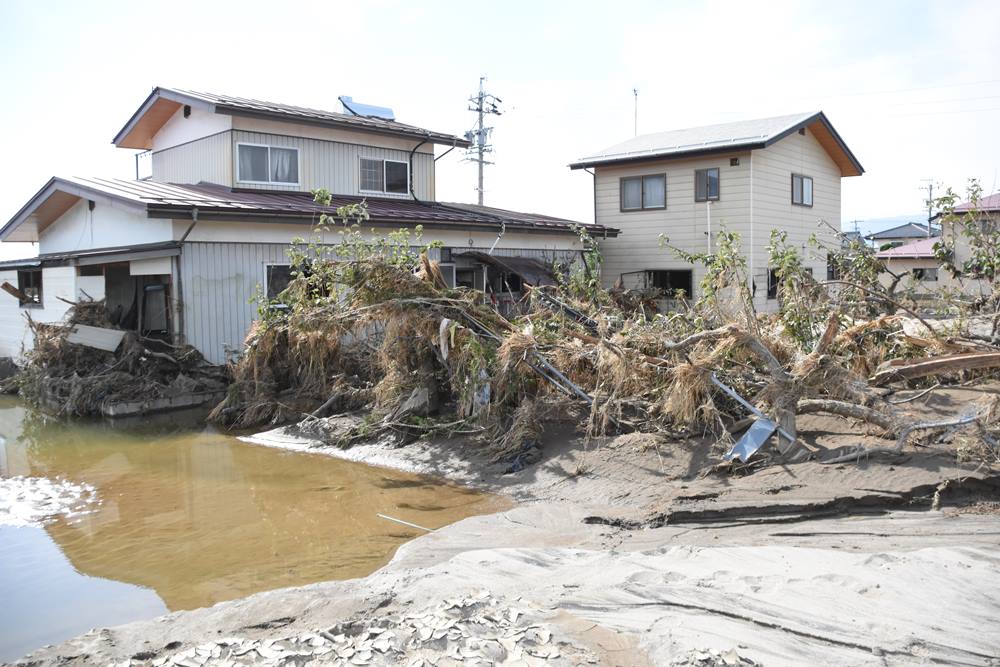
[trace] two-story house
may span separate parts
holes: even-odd
[[[384,232],[423,225],[425,241],[438,240],[446,246],[435,254],[448,281],[508,295],[518,286],[517,267],[530,265],[536,276],[554,261],[570,261],[582,251],[574,221],[492,208],[435,202],[435,149],[467,148],[466,139],[405,124],[383,115],[362,114],[345,102],[344,113],[156,87],[112,140],[117,147],[138,151],[136,180],[53,177],[0,231],[0,240],[38,242],[38,257],[0,263],[0,282],[15,288],[0,294],[0,356],[18,357],[27,341],[25,310],[37,321],[59,321],[70,303],[84,297],[103,300],[120,326],[193,344],[212,362],[224,362],[227,349],[239,349],[257,310],[252,301],[259,286],[273,296],[288,282],[288,245],[295,237],[308,237],[319,216],[345,204],[367,201],[371,228]],[[329,210],[314,203],[310,190],[326,187],[334,196]],[[150,175],[139,178],[139,161],[150,165]],[[613,235],[616,230],[593,228],[595,236]],[[322,242],[337,243],[337,233],[325,234]]]
[[[571,163],[571,169],[588,169],[593,175],[596,223],[620,229],[619,235],[602,243],[604,284],[634,288],[653,287],[695,294],[705,269],[686,262],[660,243],[661,234],[669,238],[670,244],[687,252],[712,252],[721,228],[740,234],[757,308],[773,309],[777,290],[773,270],[768,265],[767,249],[772,229],[787,231],[788,241],[801,249],[807,267],[820,279],[827,274],[827,258],[811,250],[807,242],[814,233],[831,247],[840,245],[835,232],[820,221],[840,230],[841,178],[863,174],[863,168],[822,111],[642,135]]]

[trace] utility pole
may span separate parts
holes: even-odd
[[[933,197],[934,183],[933,179],[923,179],[923,181],[927,183],[927,198],[926,202],[928,214],[927,215],[927,236],[929,239],[932,235],[932,219],[934,198]]]
[[[637,108],[638,92],[637,88],[633,88],[634,102],[634,136],[637,136]]]
[[[493,95],[486,92],[484,88],[486,77],[480,77],[478,92],[469,98],[470,105],[469,110],[477,113],[477,121],[473,130],[466,132],[465,137],[472,145],[466,151],[466,159],[478,163],[478,203],[481,207],[484,203],[484,165],[494,163],[486,160],[486,153],[493,153],[493,146],[488,142],[493,128],[485,126],[484,121],[486,114],[501,115],[498,104],[502,104],[502,100]]]

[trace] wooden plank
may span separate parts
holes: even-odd
[[[965,370],[995,368],[1000,367],[1000,352],[948,355],[920,360],[907,365],[893,365],[877,372],[868,382],[875,387],[897,381],[915,379],[940,374]]]
[[[106,351],[113,352],[118,348],[126,332],[122,330],[110,329],[76,324],[66,338],[67,342]]]
[[[9,283],[5,281],[0,287],[4,291],[18,299],[21,303],[29,300],[24,293],[16,287]]]

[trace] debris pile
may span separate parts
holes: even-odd
[[[523,665],[527,666],[597,664],[597,658],[589,649],[559,636],[559,631],[543,619],[541,612],[526,605],[512,606],[503,603],[484,590],[470,596],[447,600],[433,608],[341,624],[326,630],[270,639],[223,638],[165,656],[127,661],[125,665],[204,667],[215,665],[279,665],[302,664],[359,665],[405,665],[412,667],[459,665]]]
[[[670,313],[651,313],[647,299],[602,289],[593,281],[570,275],[557,287],[525,287],[515,315],[501,316],[481,291],[447,288],[436,262],[411,251],[413,241],[404,231],[389,239],[365,240],[351,219],[365,211],[344,211],[343,241],[334,247],[312,244],[291,250],[294,281],[275,301],[262,301],[261,319],[248,334],[244,356],[233,366],[234,386],[210,418],[230,427],[294,421],[308,434],[340,447],[387,438],[400,445],[424,434],[476,436],[486,443],[495,460],[530,462],[537,450],[542,425],[553,418],[572,419],[590,435],[639,431],[666,433],[679,438],[710,436],[728,450],[722,465],[747,470],[774,460],[797,461],[814,456],[797,437],[795,416],[822,412],[862,423],[872,433],[896,441],[893,447],[841,451],[830,463],[874,455],[898,455],[910,438],[956,427],[973,429],[995,454],[996,428],[970,411],[952,420],[918,422],[892,397],[893,387],[935,389],[929,385],[987,377],[1000,366],[1000,347],[971,329],[972,318],[928,321],[915,307],[881,288],[871,249],[859,244],[838,254],[840,279],[821,285],[779,231],[771,238],[771,264],[776,267],[776,313],[757,313],[738,234],[721,231],[716,253],[686,258],[707,268],[698,302],[679,299]],[[348,428],[332,428],[326,417],[363,409],[366,415]],[[777,448],[761,448],[775,438]]]
[[[209,364],[196,349],[190,346],[175,346],[163,340],[140,336],[134,332],[121,330],[112,324],[103,301],[84,300],[72,304],[62,322],[55,324],[28,320],[35,344],[25,355],[23,367],[10,381],[29,402],[55,415],[74,417],[99,416],[108,412],[108,407],[125,402],[150,402],[167,397],[182,397],[225,390],[228,380],[225,368]]]

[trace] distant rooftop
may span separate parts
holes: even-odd
[[[937,238],[931,237],[912,242],[907,244],[891,248],[877,253],[876,256],[881,259],[920,258],[930,258],[934,257],[933,245],[939,240]]]
[[[915,238],[928,236],[927,224],[909,222],[884,230],[868,234],[865,238],[869,240],[891,240]],[[931,226],[931,236],[939,236],[941,232],[940,227]]]
[[[975,210],[986,212],[993,212],[1000,211],[1000,192],[998,192],[981,198],[975,205],[971,202],[965,202],[955,208],[955,211],[960,213]]]
[[[152,137],[178,109],[185,105],[196,107],[214,113],[278,120],[343,129],[353,129],[420,140],[424,139],[433,143],[465,147],[471,144],[465,139],[448,133],[436,132],[376,116],[349,114],[218,94],[160,87],[156,87],[112,141],[116,146],[125,148],[150,149]]]
[[[656,159],[692,156],[702,154],[764,148],[802,128],[809,128],[839,166],[844,176],[860,175],[864,169],[822,112],[808,112],[775,117],[726,123],[641,135],[607,148],[569,164],[574,169]]]

